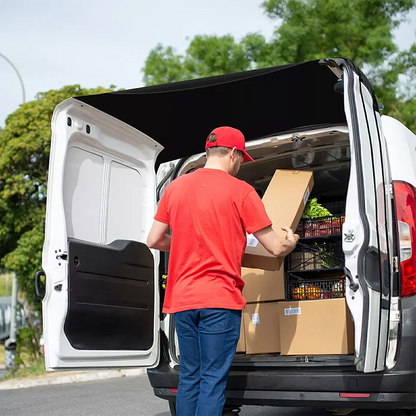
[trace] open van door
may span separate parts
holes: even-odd
[[[332,69],[343,81],[345,111],[350,134],[351,160],[351,169],[346,208],[346,221],[343,227],[343,248],[345,253],[347,285],[346,296],[355,324],[355,346],[357,370],[365,372],[381,371],[385,369],[388,346],[392,295],[393,235],[391,179],[384,136],[381,130],[381,121],[377,103],[374,99],[371,86],[351,61],[339,60],[332,60],[326,63],[333,65]]]
[[[46,290],[43,302],[43,312],[46,366],[48,370],[77,368],[148,367],[156,366],[159,359],[159,300],[157,278],[158,252],[151,253],[145,242],[156,209],[154,160],[163,148],[158,143],[126,124],[76,99],[69,99],[58,105],[53,115],[45,235],[42,266],[46,276]]]

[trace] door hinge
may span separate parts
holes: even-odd
[[[394,256],[393,259],[393,273],[398,273],[399,271],[399,261],[397,256]]]
[[[401,318],[401,314],[400,311],[390,311],[390,322],[400,322]]]
[[[390,196],[390,198],[393,199],[394,195],[393,189],[393,185],[391,184],[388,185],[388,189]]]

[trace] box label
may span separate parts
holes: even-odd
[[[285,313],[285,315],[300,315],[301,313],[301,308],[299,307],[297,308],[286,308],[284,309]]]
[[[252,323],[253,325],[257,325],[260,324],[259,314],[258,313],[254,313],[253,315],[252,313]]]
[[[306,206],[310,193],[309,186],[308,186],[303,198],[304,207],[305,206]]]
[[[249,234],[247,237],[247,247],[256,247],[258,245],[258,241],[254,235],[253,234]]]

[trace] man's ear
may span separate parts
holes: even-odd
[[[232,159],[234,159],[236,155],[237,152],[237,148],[235,147],[234,146],[231,150],[230,155]]]

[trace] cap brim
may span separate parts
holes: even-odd
[[[244,157],[243,162],[251,161],[254,162],[254,160],[248,153],[244,151]]]

